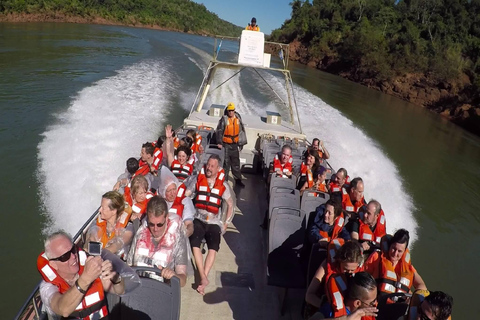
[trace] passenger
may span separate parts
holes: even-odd
[[[347,277],[343,274],[337,274],[332,276],[327,283],[328,290],[327,294],[330,304],[326,304],[322,306],[321,311],[326,318],[331,319],[351,319],[374,320],[377,312],[377,293],[375,280],[371,275],[366,272],[358,272],[352,277]]]
[[[201,154],[205,151],[204,150],[202,143],[203,139],[201,135],[197,134],[195,130],[191,129],[186,132],[186,135],[191,138],[194,142],[191,148],[193,154],[197,153]]]
[[[219,156],[214,154],[210,156],[207,163],[201,170],[197,177],[189,179],[187,187],[186,195],[190,196],[195,193],[194,199],[194,203],[197,210],[194,221],[194,232],[190,238],[190,242],[196,264],[201,280],[197,290],[201,295],[205,294],[205,287],[209,284],[208,275],[214,263],[216,254],[218,252],[221,239],[221,234],[225,232],[229,223],[233,218],[233,201],[228,184],[224,179],[225,174],[221,172],[220,160]],[[208,247],[208,253],[204,263],[202,253],[200,247],[204,238]],[[226,213],[221,210],[223,200],[227,205]],[[223,214],[227,214],[225,222],[223,222]]]
[[[341,238],[345,240],[349,240],[350,236],[347,230],[343,228],[344,226],[344,218],[340,204],[330,198],[324,205],[320,206],[316,209],[316,214],[314,222],[309,232],[309,238],[312,243],[319,243],[321,247],[326,248],[330,241],[337,238]]]
[[[336,173],[335,175],[332,175],[332,180],[329,185],[329,189],[331,194],[338,192],[342,192],[342,188],[343,188],[347,180],[348,174],[347,175],[347,170],[344,168],[340,168]]]
[[[124,294],[124,282],[118,273],[114,271],[110,260],[104,260],[99,256],[87,256],[85,252],[77,247],[67,233],[60,231],[48,236],[45,242],[45,251],[37,258],[37,267],[43,279],[40,285],[40,295],[47,313],[52,317],[59,316],[66,318],[85,319],[108,319],[108,314],[107,300],[104,291],[119,294]]]
[[[332,274],[341,273],[355,274],[360,271],[360,267],[363,262],[363,253],[361,247],[357,241],[349,241],[345,242],[341,239],[336,239],[329,243],[327,251],[327,258],[325,259],[317,270],[308,288],[306,295],[306,302],[318,309],[321,306],[322,300],[318,294],[322,290],[321,283],[325,285]]]
[[[189,163],[192,150],[185,146],[181,146],[175,150],[175,157],[171,163],[170,162],[170,167],[173,174],[181,181],[185,180],[187,178],[192,175],[194,169],[192,164]]]
[[[260,31],[260,29],[258,25],[256,25],[256,19],[254,16],[251,20],[251,24],[250,22],[245,29],[245,30],[256,31]]]
[[[117,179],[117,181],[113,188],[113,191],[118,191],[122,194],[124,193],[124,189],[130,182],[133,178],[136,172],[139,168],[139,163],[137,159],[132,157],[127,160],[126,165],[126,169],[124,173],[120,175]]]
[[[185,237],[181,220],[178,215],[168,215],[168,209],[166,201],[159,196],[154,196],[149,202],[147,206],[147,218],[143,221],[134,238],[129,252],[127,258],[127,263],[132,266],[145,266],[156,267],[161,270],[161,276],[165,279],[170,279],[175,276],[179,278],[181,287],[186,285],[187,253],[187,249]]]
[[[307,189],[312,188],[314,184],[314,176],[313,174],[317,169],[320,165],[320,159],[315,151],[311,150],[307,150],[304,155],[304,160],[301,165],[300,170],[300,177],[298,185],[297,184],[297,189],[302,189],[304,186],[306,190]]]
[[[235,110],[235,105],[231,102],[229,102],[224,112],[224,116],[221,117],[218,123],[216,131],[216,136],[219,149],[225,148],[225,159],[223,165],[227,180],[230,167],[231,167],[233,175],[238,186],[244,187],[242,180],[240,161],[240,152],[247,143],[244,125],[240,115]]]
[[[166,201],[168,207],[169,215],[178,215],[183,221],[185,228],[186,236],[189,237],[193,234],[193,221],[195,213],[195,208],[191,199],[185,195],[186,188],[184,184],[178,181],[178,180],[173,174],[162,171],[162,178],[159,189],[159,193]]]
[[[293,169],[292,168],[293,159],[292,154],[292,149],[290,145],[286,144],[282,148],[281,152],[275,155],[275,156],[273,164],[273,170],[276,174],[278,176],[289,178],[292,176]]]
[[[308,189],[312,189],[314,191],[318,191],[322,192],[327,193],[328,191],[325,180],[326,180],[327,174],[327,170],[324,166],[319,166],[316,170],[314,174],[313,185],[309,188]],[[308,180],[300,190],[300,194],[303,195],[303,194],[306,189],[307,191],[307,186]],[[317,196],[317,194],[314,195]]]
[[[147,142],[142,145],[142,146],[139,163],[139,168],[137,174],[145,175],[150,172],[153,172],[159,169],[157,168],[154,163],[155,159],[154,155],[155,149],[151,142]]]
[[[407,230],[403,229],[399,229],[391,239],[389,236],[385,237],[385,248],[382,248],[381,253],[377,252],[372,253],[365,263],[364,270],[372,274],[378,284],[379,295],[383,295],[398,292],[409,293],[413,285],[416,290],[427,290],[426,286],[423,280],[411,263],[410,258],[410,254],[408,250],[409,234]]]
[[[125,229],[129,223],[130,219],[130,215],[124,211],[125,207],[124,197],[119,192],[113,191],[109,191],[102,196],[101,204],[96,224],[100,229],[100,241],[105,249],[115,254],[120,253],[124,246],[124,244],[129,244],[133,236],[132,232]]]
[[[127,213],[131,213],[130,220],[133,221],[136,219],[141,219],[145,212],[148,201],[153,197],[152,193],[148,191],[148,181],[144,176],[140,175],[135,177],[134,177],[131,183],[131,192],[129,186],[126,187],[124,197],[128,205],[126,208]]]
[[[378,217],[381,211],[381,205],[377,200],[371,199],[365,208],[362,215],[363,219],[358,218],[350,220],[346,227],[346,228],[350,233],[352,239],[359,240],[365,252],[368,252],[379,247],[382,237],[386,235],[386,223],[384,218],[382,223],[378,223]]]
[[[330,158],[329,152],[328,151],[325,147],[323,141],[319,140],[318,138],[314,138],[312,141],[312,146],[313,150],[317,151],[320,159],[326,160]]]
[[[441,291],[435,291],[431,292],[420,290],[422,294],[417,295],[418,289],[411,299],[410,306],[408,314],[405,318],[405,320],[424,320],[428,319],[433,320],[450,320],[453,307],[453,298],[449,295]]]
[[[154,143],[151,144],[154,146],[154,151],[153,155],[154,159],[152,165],[154,171],[158,171],[163,161],[163,150],[162,145],[163,147],[163,141],[162,137],[159,137],[157,141]]]
[[[344,188],[342,188],[342,207],[346,212],[350,214],[350,216],[354,213],[358,213],[359,209],[366,204],[363,194],[364,194],[364,185],[363,181],[360,177],[356,177],[351,181],[349,186],[348,191]]]

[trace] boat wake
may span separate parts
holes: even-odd
[[[43,139],[38,148],[39,166],[37,175],[41,185],[40,194],[48,220],[44,233],[60,228],[74,234],[99,206],[102,194],[113,187],[118,175],[125,170],[125,160],[132,156],[139,157],[141,144],[158,138],[165,116],[165,111],[170,104],[169,99],[177,89],[176,76],[170,72],[166,64],[159,61],[145,61],[120,70],[117,75],[102,80],[80,91],[66,111],[56,116],[57,121],[43,133]]]

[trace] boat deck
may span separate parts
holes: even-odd
[[[305,290],[299,289],[289,289],[286,298],[285,314],[281,316],[281,300],[285,292],[284,289],[267,285],[266,270],[267,246],[268,232],[260,227],[263,221],[264,213],[267,208],[265,182],[261,175],[245,174],[245,188],[234,187],[237,197],[237,205],[234,218],[223,237],[217,257],[209,276],[210,283],[206,290],[205,296],[201,296],[194,289],[195,278],[192,274],[188,277],[186,286],[181,290],[181,319],[302,319],[301,311]]]

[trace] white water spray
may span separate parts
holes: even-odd
[[[173,76],[164,63],[150,61],[137,64],[122,70],[115,76],[104,79],[79,92],[65,112],[57,115],[58,121],[43,134],[44,139],[39,145],[39,179],[41,183],[41,195],[50,223],[45,232],[60,228],[74,234],[100,204],[101,195],[112,188],[118,175],[124,171],[126,159],[133,156],[139,158],[142,143],[156,140],[161,130],[164,119],[163,111],[168,107],[170,92],[178,87]]]
[[[325,146],[332,157],[328,161],[335,169],[346,168],[351,179],[355,177],[361,177],[365,185],[365,198],[367,202],[373,198],[380,202],[385,212],[387,221],[387,234],[403,227],[409,231],[412,245],[417,237],[416,231],[417,225],[412,213],[414,209],[413,201],[406,191],[399,173],[393,162],[384,154],[379,146],[340,112],[327,104],[319,98],[302,88],[296,87],[296,97],[303,130],[310,141],[316,137],[326,141]]]

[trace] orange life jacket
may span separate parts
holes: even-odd
[[[197,152],[200,153],[200,151],[202,143],[202,136],[201,136],[198,134],[196,134],[196,138],[194,143],[193,143],[191,148],[192,154],[197,153]]]
[[[372,231],[369,226],[370,225],[364,224],[362,220],[359,220],[359,229],[358,234],[360,242],[361,241],[369,241],[374,243],[375,244],[380,244],[381,240],[381,239],[386,233],[385,224],[378,224],[378,222],[375,226],[375,229],[372,233]]]
[[[282,177],[288,177],[284,174],[287,172],[292,172],[293,170],[292,168],[293,158],[290,154],[290,156],[288,160],[285,164],[282,164],[279,159],[279,155],[278,152],[275,156],[273,165],[274,171],[275,172],[278,170],[282,171]]]
[[[254,27],[250,25],[248,25],[245,30],[256,31],[260,31],[260,29],[257,24],[255,27]]]
[[[133,212],[142,215],[146,212],[146,208],[149,201],[155,194],[149,191],[147,193],[146,198],[143,202],[134,204],[130,189],[130,184],[129,184],[125,187],[124,192],[124,198],[127,203],[131,206]]]
[[[347,280],[346,276],[342,273],[338,273],[330,276],[327,283],[327,287],[326,294],[330,304],[332,308],[333,318],[337,318],[338,317],[347,315],[347,310],[344,304],[344,300],[343,298],[345,293],[347,289]]]
[[[182,166],[178,160],[174,160],[171,165],[171,170],[174,175],[181,181],[182,181],[189,177],[193,172],[193,165],[187,162],[183,165]]]
[[[138,175],[142,175],[144,176],[151,172],[150,167],[147,163],[142,161],[142,165],[140,166],[139,167],[132,177],[132,178]]]
[[[177,189],[177,194],[175,199],[169,211],[170,214],[177,214],[182,219],[183,215],[184,206],[182,202],[185,197],[186,186],[182,183]]]
[[[306,164],[302,162],[300,170],[301,177],[302,176],[307,178],[308,185],[308,188],[312,188],[314,184],[313,175],[311,171]]]
[[[330,182],[329,185],[330,193],[339,192],[343,191],[342,190],[342,187],[341,187],[337,184],[334,182]]]
[[[153,167],[155,171],[158,171],[160,165],[161,165],[163,158],[163,151],[159,148],[155,148],[154,153],[154,160],[152,164],[152,168]]]
[[[239,139],[240,125],[240,120],[236,117],[233,118],[227,117],[227,122],[225,125],[225,129],[223,137],[223,142],[228,144],[233,143],[238,143]]]
[[[96,319],[102,319],[108,316],[107,300],[106,300],[102,283],[99,277],[89,287],[81,302],[75,310],[69,317],[87,320]],[[69,284],[49,265],[49,261],[45,253],[43,252],[37,257],[37,268],[41,275],[43,280],[56,286],[61,294],[63,294],[71,288]],[[77,255],[79,266],[79,275],[83,274],[85,263],[87,258],[86,253],[82,250],[78,248],[78,255]]]
[[[386,232],[386,218],[383,209],[381,209],[379,214],[377,218],[376,224],[382,226],[381,228],[385,230],[385,234]],[[359,216],[359,220],[363,220],[363,213],[360,209]],[[379,239],[376,239],[375,242],[379,243],[381,242],[377,241]]]
[[[377,281],[378,288],[379,292],[387,293],[388,294],[398,292],[409,293],[413,283],[415,271],[411,263],[409,251],[407,247],[400,261],[398,261],[396,266],[394,267],[391,261],[387,258],[388,252],[382,251],[379,262],[378,274],[374,275]]]
[[[343,213],[341,213],[334,221],[334,226],[331,235],[329,236],[328,232],[320,230],[319,233],[322,237],[327,239],[327,241],[330,241],[337,238],[342,230],[345,222]]]
[[[348,193],[345,188],[342,188],[342,209],[343,209],[349,212],[353,212],[357,213],[361,207],[362,207],[367,204],[363,196],[360,201],[357,201],[353,204]]]
[[[100,242],[102,242],[103,246],[104,249],[105,247],[109,241],[115,237],[115,231],[118,229],[126,228],[127,225],[130,219],[131,214],[126,213],[125,210],[117,221],[115,228],[109,236],[107,232],[107,221],[102,219],[99,214],[97,219],[96,224],[103,232],[102,231],[102,236]]]
[[[202,209],[214,214],[218,214],[220,208],[222,203],[222,196],[226,189],[224,185],[225,178],[225,174],[223,170],[219,171],[216,178],[213,188],[210,188],[208,184],[207,178],[205,175],[204,169],[203,167],[198,175],[196,187],[195,208]]]

